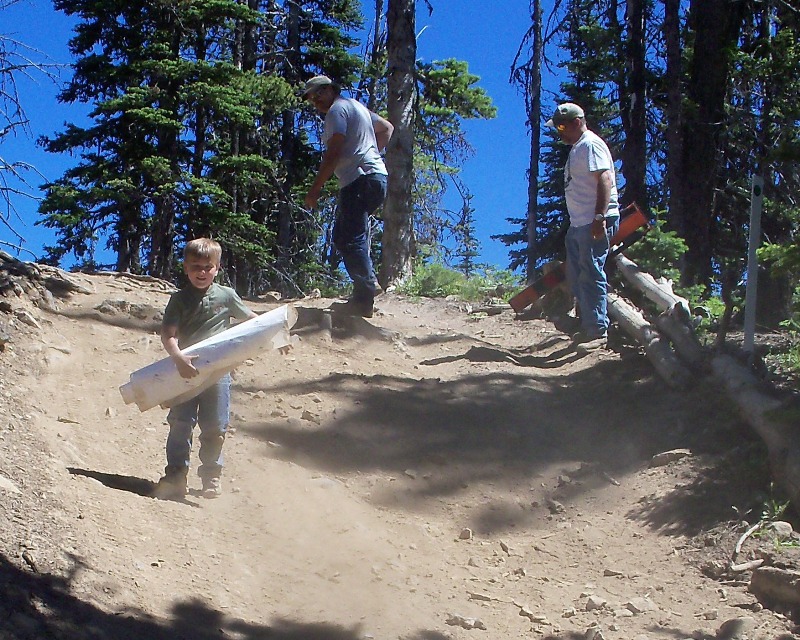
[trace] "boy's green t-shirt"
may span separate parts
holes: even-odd
[[[183,349],[223,331],[231,326],[231,317],[241,320],[249,319],[252,313],[232,288],[214,283],[204,291],[189,285],[172,295],[164,311],[163,324],[178,327],[177,333],[179,348]]]

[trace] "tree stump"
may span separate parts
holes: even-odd
[[[373,324],[363,317],[349,315],[336,311],[336,306],[329,308],[303,307],[296,304],[295,308],[298,313],[298,319],[293,328],[293,333],[320,333],[324,339],[356,337],[360,336],[369,340],[388,342],[396,342],[400,337],[399,333],[382,328]]]

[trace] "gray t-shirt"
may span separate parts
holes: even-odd
[[[373,114],[364,106],[354,99],[339,97],[333,103],[325,116],[324,135],[325,144],[336,133],[342,134],[345,138],[341,156],[335,170],[340,186],[345,187],[363,175],[374,174],[387,174],[386,168],[378,149],[373,123]]]
[[[173,294],[166,307],[162,321],[164,325],[177,326],[177,335],[180,349],[184,349],[204,339],[223,331],[231,326],[231,317],[241,320],[250,319],[252,313],[233,289],[213,282],[205,291],[201,290],[189,285]]]
[[[591,224],[594,218],[597,195],[597,177],[591,174],[599,171],[610,170],[612,179],[611,197],[606,216],[619,216],[618,198],[614,164],[610,151],[604,141],[592,131],[587,130],[571,148],[564,171],[566,203],[571,225],[575,227]]]

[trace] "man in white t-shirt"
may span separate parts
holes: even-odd
[[[565,103],[558,106],[547,125],[556,129],[561,140],[572,147],[564,171],[565,196],[570,223],[566,238],[567,278],[580,309],[581,331],[573,338],[582,350],[605,347],[609,323],[607,313],[607,280],[604,268],[610,247],[610,239],[618,228],[619,210],[614,163],[608,146],[598,135],[588,130],[583,109],[574,103]]]
[[[322,75],[309,79],[304,88],[303,95],[325,118],[323,140],[326,148],[317,174],[304,200],[306,206],[311,209],[316,207],[323,185],[335,174],[338,179],[340,188],[336,220],[334,224],[333,241],[353,282],[353,294],[344,309],[349,313],[365,317],[373,316],[374,297],[380,290],[371,261],[369,242],[369,216],[384,202],[387,185],[387,171],[381,155],[393,132],[393,125],[355,100],[341,96],[339,86],[326,76]]]

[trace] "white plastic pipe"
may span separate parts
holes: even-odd
[[[247,359],[266,351],[291,345],[290,330],[297,320],[297,311],[287,304],[239,324],[183,350],[183,354],[199,356],[192,362],[200,374],[192,378],[181,377],[174,362],[168,356],[132,373],[129,382],[118,388],[126,404],[136,403],[141,412],[159,405],[166,408],[179,404],[199,394]]]

